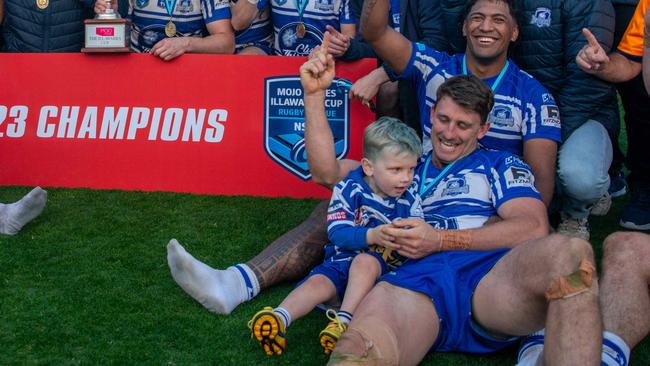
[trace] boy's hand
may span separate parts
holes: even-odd
[[[389,235],[382,230],[385,227],[391,227],[391,224],[384,224],[367,230],[366,241],[368,245],[377,245],[392,249],[396,249],[394,242],[395,238],[393,236]]]
[[[319,50],[310,55],[310,59],[301,66],[300,70],[301,82],[305,95],[321,93],[325,91],[330,86],[335,75],[334,59],[327,51],[330,40],[330,36],[326,31],[323,42]]]

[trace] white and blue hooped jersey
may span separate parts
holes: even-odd
[[[531,168],[518,157],[508,152],[478,148],[474,152],[455,162],[451,167],[437,168],[431,161],[431,151],[423,156],[417,168],[414,181],[417,185],[417,191],[421,198],[425,220],[435,228],[442,229],[469,229],[483,226],[490,217],[497,215],[498,208],[508,200],[521,197],[542,198],[534,186],[534,179]]]
[[[325,259],[336,260],[340,257],[347,260],[351,259],[350,252],[359,252],[367,250],[382,252],[384,248],[379,246],[368,247],[366,243],[366,237],[368,229],[393,222],[405,218],[423,218],[421,201],[415,190],[415,184],[411,185],[400,197],[393,197],[383,198],[373,192],[369,185],[364,181],[362,168],[361,167],[350,172],[347,177],[337,184],[333,192],[327,214],[329,244],[326,245]],[[405,259],[393,252],[387,260],[387,264],[391,266],[398,266]]]
[[[401,25],[400,7],[400,0],[390,0],[389,9],[389,23],[390,27],[394,29],[394,30],[400,34],[401,30],[400,23]]]
[[[129,17],[132,21],[131,40],[131,49],[136,52],[148,52],[156,43],[165,38],[165,27],[170,20],[176,25],[176,37],[203,37],[209,34],[206,28],[206,24],[223,19],[230,19],[231,15],[228,0],[177,0],[173,9],[171,18],[168,13],[165,0],[130,0]]]
[[[275,34],[274,47],[276,55],[293,56],[308,56],[311,50],[322,43],[323,35],[326,30],[326,25],[330,25],[340,31],[340,24],[355,24],[355,19],[351,12],[349,0],[271,0],[272,20]],[[306,30],[304,37],[300,38],[295,30],[301,21],[298,9],[299,5],[304,7],[302,14],[302,21]]]
[[[260,0],[257,5],[258,13],[256,17],[248,28],[246,29],[235,32],[235,38],[236,48],[238,49],[261,42],[268,44],[269,47],[272,47],[272,42],[273,32],[271,23],[270,8],[268,0]],[[239,0],[230,0],[231,5],[234,5]]]
[[[491,149],[510,152],[523,157],[523,143],[529,139],[540,138],[561,142],[561,131],[559,110],[552,95],[540,83],[509,60],[507,68],[495,90],[495,104],[488,118],[491,126],[487,134],[480,142],[482,146]],[[431,150],[431,127],[430,114],[431,108],[436,102],[436,93],[439,86],[450,77],[464,74],[464,54],[450,55],[437,51],[418,43],[413,43],[413,51],[408,65],[399,78],[412,80],[416,86],[424,140],[423,147],[425,153]],[[492,87],[498,77],[482,80]]]

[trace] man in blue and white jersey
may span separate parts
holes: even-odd
[[[231,0],[230,3],[232,15],[231,19],[231,23],[235,33],[235,53],[241,55],[273,55],[273,31],[271,23],[270,10],[270,6],[267,0],[249,0],[243,1]]]
[[[356,32],[355,27],[355,20],[351,12],[349,0],[271,0],[272,19],[275,37],[274,46],[276,55],[291,56],[307,56],[313,49],[321,44],[328,25],[336,30],[349,39],[354,38]]]
[[[425,151],[430,149],[430,109],[436,102],[435,94],[438,86],[452,76],[466,74],[477,75],[492,88],[495,94],[495,105],[489,116],[491,127],[486,136],[481,139],[481,145],[491,149],[509,151],[521,157],[532,167],[536,180],[536,186],[548,207],[552,197],[555,179],[555,165],[558,144],[561,140],[560,116],[554,98],[539,82],[516,66],[513,61],[508,59],[508,46],[518,38],[518,28],[510,2],[469,1],[464,32],[468,42],[465,53],[452,55],[429,48],[419,43],[413,43],[392,29],[385,19],[364,26],[362,33],[378,54],[398,76],[375,71],[374,82],[380,84],[389,80],[389,76],[413,81],[416,87]]]
[[[228,0],[137,0],[130,2],[129,15],[132,22],[131,29],[131,49],[135,52],[152,54],[166,61],[173,59],[185,53],[215,53],[230,54],[234,52],[234,36],[230,21],[231,14]],[[95,4],[95,12],[100,14],[107,6],[106,0],[97,0]],[[117,12],[117,1],[111,4]]]
[[[593,274],[595,270],[591,246],[586,241],[557,235],[547,236],[549,228],[545,207],[534,187],[530,168],[517,157],[509,152],[480,149],[478,140],[486,135],[490,127],[487,118],[494,101],[491,90],[475,76],[456,76],[441,84],[437,91],[437,102],[431,113],[432,149],[421,161],[415,172],[426,220],[410,219],[396,221],[382,232],[394,238],[388,247],[409,258],[405,264],[381,278],[360,307],[346,332],[335,348],[330,364],[348,364],[352,361],[374,360],[379,364],[418,364],[429,351],[484,353],[492,352],[512,344],[521,336],[544,325],[550,333],[548,364],[596,364],[600,353],[601,325]],[[301,79],[304,91],[306,124],[305,129],[307,153],[312,174],[322,182],[334,181],[356,165],[354,161],[337,161],[328,138],[331,134],[324,107],[324,92],[334,76],[333,57],[319,54],[301,67]],[[378,0],[365,5],[381,7],[385,1]],[[570,279],[572,286],[563,286]]]

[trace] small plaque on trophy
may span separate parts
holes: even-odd
[[[130,26],[130,22],[122,18],[112,9],[111,0],[107,0],[107,8],[101,13],[96,15],[94,19],[85,20],[85,47],[80,51],[85,52],[129,52]]]

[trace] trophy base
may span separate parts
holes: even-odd
[[[81,52],[88,53],[122,53],[130,51],[129,45],[130,35],[130,21],[126,19],[118,18],[116,19],[89,19],[84,21],[85,27],[85,42]]]

